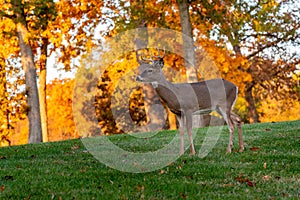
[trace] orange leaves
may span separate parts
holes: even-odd
[[[54,49],[59,49],[61,53],[59,60],[63,62],[67,71],[70,67],[70,60],[77,57],[83,53],[90,51],[94,45],[94,41],[93,40],[95,28],[96,28],[101,20],[102,12],[101,8],[104,2],[96,0],[74,0],[70,1],[62,0],[55,3],[56,12],[57,14],[55,20],[49,22],[48,31],[44,33],[54,45]]]
[[[63,80],[55,79],[48,85],[47,96],[47,112],[48,118],[49,140],[52,141],[65,139],[76,138],[77,136],[75,133],[75,125],[73,120],[72,107],[72,94],[74,81],[67,79]]]
[[[211,63],[215,64],[217,68],[221,74],[221,78],[222,77],[231,81],[238,85],[241,93],[243,91],[245,87],[245,83],[253,81],[252,80],[251,75],[247,73],[248,65],[249,65],[247,59],[242,56],[235,56],[230,55],[230,52],[225,48],[218,47],[216,43],[217,42],[206,39],[201,39],[203,40],[199,40],[199,44],[203,47],[209,56],[211,60]],[[207,76],[206,74],[205,79],[214,78],[212,73],[212,75]]]
[[[83,4],[79,6],[80,11],[85,12],[88,10],[88,5],[87,4]]]

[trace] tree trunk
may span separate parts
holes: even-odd
[[[33,57],[32,49],[26,40],[28,39],[28,31],[26,27],[25,17],[19,13],[16,13],[17,34],[18,36],[21,53],[21,59],[23,68],[25,72],[25,76],[27,95],[28,114],[29,124],[29,136],[28,143],[42,142],[41,120],[40,113],[39,101],[37,85],[37,78],[36,69]],[[17,5],[16,11],[20,9],[20,6],[18,6],[21,2],[17,1],[16,7]]]
[[[197,82],[198,80],[197,76],[197,72],[195,64],[195,54],[193,37],[191,21],[190,22],[189,7],[187,1],[188,0],[177,0],[178,8],[179,6],[180,20],[182,29],[184,54],[184,62],[187,72],[187,76],[188,82]]]
[[[249,122],[251,123],[255,123],[259,122],[259,119],[255,104],[255,103],[252,92],[252,86],[247,86],[247,87],[245,91],[245,96],[247,104],[248,110]]]
[[[196,66],[195,57],[195,50],[193,36],[192,25],[190,19],[189,10],[189,6],[187,2],[187,0],[177,0],[177,2],[179,9],[181,26],[182,30],[182,34],[184,53],[184,63],[186,68],[187,76],[187,81],[190,82],[198,82],[197,70]],[[202,115],[194,115],[193,118],[193,127],[202,127],[204,123],[204,119]]]
[[[245,98],[247,103],[248,112],[249,122],[251,123],[255,123],[259,122],[259,117],[256,108],[255,103],[252,92],[253,87],[253,83],[248,83],[246,86],[245,94]],[[235,52],[237,57],[242,55],[241,51],[241,47],[238,45],[234,45],[234,48],[233,48]]]
[[[46,93],[46,75],[47,75],[46,71],[47,51],[48,44],[48,40],[47,38],[43,38],[43,43],[41,49],[40,69],[39,80],[39,92],[40,108],[41,118],[42,138],[43,142],[48,142],[48,131],[47,116],[47,112]]]

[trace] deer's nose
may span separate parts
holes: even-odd
[[[141,82],[142,82],[143,78],[142,80],[142,77],[138,76],[136,77],[136,81]]]

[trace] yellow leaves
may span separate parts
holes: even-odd
[[[65,19],[63,23],[61,24],[61,28],[62,32],[67,33],[70,29],[70,27],[72,23],[71,24],[71,19]]]
[[[1,0],[3,1],[0,1],[0,9],[5,12],[7,12],[11,10],[12,8],[12,4],[4,1],[5,0]]]
[[[72,94],[74,81],[69,79],[61,80],[55,79],[48,85],[47,92],[47,108],[49,128],[49,140],[52,141],[64,139],[68,139],[76,137],[75,130],[75,125],[73,120],[72,107]]]
[[[91,39],[88,39],[87,43],[86,41],[86,46],[87,52],[91,52],[92,48],[95,46]]]
[[[27,23],[28,27],[33,28],[36,26],[36,22],[34,21],[30,21]]]
[[[275,0],[268,0],[267,3],[265,3],[262,5],[263,9],[269,9],[271,7],[276,7],[280,4]]]
[[[299,120],[300,118],[299,114],[300,110],[300,104],[299,99],[295,99],[295,100],[287,98],[287,99],[278,100],[269,98],[267,98],[261,101],[261,105],[258,109],[259,113],[261,113],[261,114],[260,118],[261,122],[271,122],[271,121],[275,122],[282,121]]]
[[[43,54],[40,56],[40,60],[42,61],[46,61],[47,60],[47,56]]]
[[[54,44],[54,46],[58,48],[59,47],[61,46],[63,39],[63,34],[61,33],[54,33],[52,34],[49,30],[45,32],[46,35],[50,35],[51,33],[51,37],[48,37],[50,41]]]
[[[256,19],[253,20],[254,29],[257,31],[261,31],[261,27],[260,22]]]
[[[292,77],[293,79],[298,81],[299,84],[300,82],[300,66],[298,66],[298,70],[297,68],[296,73],[292,74]]]
[[[207,14],[207,9],[203,7],[201,10],[201,14],[204,16],[208,15]]]
[[[81,11],[86,12],[88,8],[89,7],[85,4],[84,4],[79,7]]]
[[[48,29],[47,29],[41,33],[41,36],[45,38],[50,38],[51,34],[50,30]]]
[[[16,27],[15,23],[13,22],[14,21],[8,18],[3,18],[0,22],[0,29],[1,27],[0,31],[7,33],[9,33],[15,31]]]

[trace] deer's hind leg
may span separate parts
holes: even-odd
[[[243,152],[244,150],[244,145],[242,137],[242,123],[240,117],[236,114],[232,112],[231,113],[231,117],[235,125],[237,126],[238,130],[239,148],[240,146],[239,152]]]
[[[217,110],[218,113],[222,115],[229,129],[230,134],[229,135],[229,141],[226,151],[226,153],[231,153],[233,144],[234,130],[234,123],[233,123],[230,110],[229,110],[225,108],[218,107]]]

